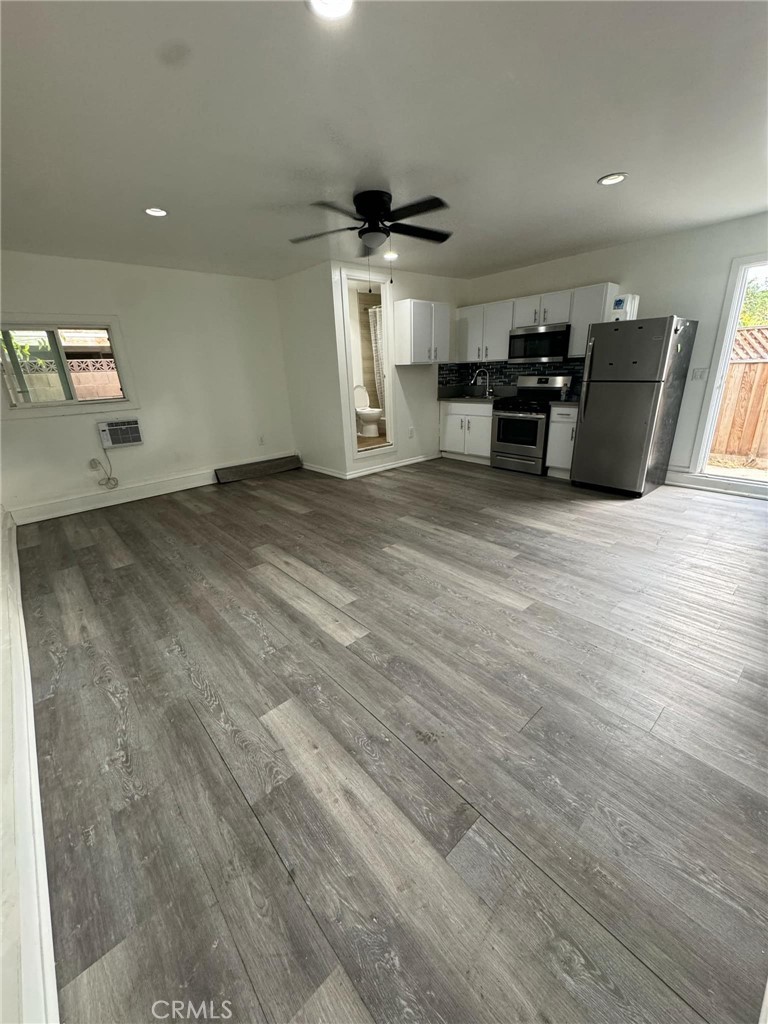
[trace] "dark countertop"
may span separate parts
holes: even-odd
[[[457,403],[471,403],[469,404],[487,403],[491,404],[496,396],[493,395],[487,398],[482,396],[475,397],[467,396],[461,396],[445,398],[440,398],[439,401],[443,401]]]
[[[483,400],[491,401],[495,398],[512,396],[517,393],[516,385],[502,386],[504,385],[493,386],[490,398],[485,399],[485,386],[471,386],[459,384],[438,386],[438,401],[470,400],[474,401]]]

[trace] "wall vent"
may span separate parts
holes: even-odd
[[[143,440],[137,419],[124,419],[97,423],[101,442],[104,449],[142,444]]]

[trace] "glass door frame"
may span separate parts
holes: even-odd
[[[729,477],[718,474],[707,474],[706,469],[718,421],[726,379],[750,271],[756,267],[768,266],[768,253],[734,258],[732,263],[711,363],[711,368],[702,406],[702,411],[694,445],[693,473],[724,485],[742,485],[746,482],[737,476]],[[765,490],[765,485],[758,481],[749,481],[749,489]]]

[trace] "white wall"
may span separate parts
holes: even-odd
[[[382,453],[368,454],[358,458],[356,452],[351,452],[347,468],[350,473],[419,458],[431,458],[439,456],[439,408],[437,398],[437,366],[394,366],[391,380],[391,392],[393,400],[393,422],[396,447]],[[408,298],[445,302],[456,305],[457,283],[454,279],[393,270],[392,301]],[[413,438],[408,437],[410,428],[415,432]]]
[[[277,285],[282,340],[295,442],[305,464],[345,476],[346,466],[339,372],[336,345],[335,323],[330,262],[280,279]]]
[[[757,254],[765,250],[768,230],[768,217],[761,215],[716,225],[647,239],[470,280],[458,281],[461,305],[575,287],[603,281],[616,281],[624,292],[640,294],[640,317],[677,314],[700,321],[690,369],[711,366],[714,345],[732,260],[738,256]],[[671,459],[671,468],[693,472],[694,442],[703,404],[706,380],[691,380],[689,374]]]
[[[2,262],[2,300],[4,312],[56,315],[117,315],[140,407],[135,414],[113,408],[106,416],[138,415],[145,438],[144,446],[111,452],[120,487],[107,497],[87,461],[101,452],[94,423],[106,417],[103,411],[23,419],[13,411],[4,411],[2,437],[3,503],[21,519],[43,517],[62,510],[60,505],[44,506],[67,499],[81,499],[81,506],[207,483],[216,467],[295,451],[281,347],[275,284],[267,281],[112,263],[6,252]]]
[[[339,389],[342,397],[343,426],[342,430],[345,446],[345,474],[351,476],[411,461],[437,457],[439,453],[439,411],[437,399],[437,366],[392,367],[389,373],[390,394],[387,412],[388,434],[395,441],[392,447],[381,450],[358,452],[354,430],[353,401],[349,386],[342,300],[341,265],[335,263],[332,268]],[[455,306],[456,283],[453,279],[393,270],[394,286],[382,282],[382,304],[391,324],[393,317],[392,303],[405,297],[447,302]],[[364,274],[366,269],[358,265],[344,265],[345,271]],[[413,437],[408,436],[413,428]]]

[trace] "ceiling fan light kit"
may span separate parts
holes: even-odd
[[[362,243],[362,250],[359,255],[365,257],[376,251],[393,233],[441,244],[451,237],[451,232],[400,223],[406,219],[440,209],[448,209],[447,205],[440,197],[430,196],[392,210],[392,194],[382,190],[366,190],[353,195],[354,212],[333,202],[319,201],[311,205],[341,214],[358,222],[348,227],[333,229],[291,239],[294,244],[345,231],[357,231]]]

